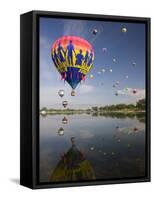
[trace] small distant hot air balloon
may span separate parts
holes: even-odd
[[[125,87],[125,90],[128,91],[130,89],[127,87]]]
[[[93,151],[94,149],[94,147],[90,147],[90,150]]]
[[[127,28],[126,27],[122,27],[121,30],[121,32],[126,33],[127,32]]]
[[[107,48],[102,48],[103,53],[107,52]]]
[[[56,40],[52,46],[51,53],[52,59],[56,68],[61,75],[61,79],[67,82],[72,88],[74,90],[81,81],[84,80],[85,82],[86,75],[90,70],[93,66],[94,58],[94,51],[92,46],[89,42],[84,39],[80,37],[74,36],[64,36]]]
[[[62,120],[63,125],[64,124],[68,124],[68,120],[65,116]]]
[[[98,31],[95,27],[92,32],[94,36],[95,35],[99,32]]]
[[[137,92],[136,88],[135,90],[134,88],[132,92],[134,93],[132,94],[134,94],[138,93]]]
[[[58,92],[59,96],[62,97],[64,96],[64,90],[60,89]]]
[[[127,74],[126,77],[127,80],[129,78]]]
[[[120,83],[120,81],[116,81],[116,85],[119,85]]]
[[[111,69],[109,69],[109,71],[111,74],[113,70]]]
[[[106,70],[104,69],[101,70],[104,74]]]
[[[90,73],[90,78],[93,79],[95,77],[91,74]]]
[[[46,116],[47,114],[47,109],[46,108],[42,108],[40,111],[40,113],[42,116]]]
[[[113,62],[116,63],[117,59],[116,61],[116,58],[113,58]]]
[[[99,76],[101,73],[100,71],[97,72]]]
[[[131,64],[135,67],[136,66],[136,62],[134,62]]]
[[[119,95],[117,91],[115,94],[115,96],[118,96]]]
[[[62,104],[64,107],[65,109],[67,107],[68,103],[68,101],[63,101]]]
[[[63,136],[64,134],[64,130],[61,126],[61,128],[59,128],[58,133],[59,136]]]
[[[133,130],[134,132],[138,132],[138,128],[135,127]]]

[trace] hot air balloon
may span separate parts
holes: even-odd
[[[127,32],[127,28],[126,27],[122,27],[121,30],[121,32],[126,33]]]
[[[65,109],[67,107],[68,103],[68,101],[63,101],[62,104],[64,107]]]
[[[59,96],[62,97],[64,96],[64,90],[60,89],[58,92]]]
[[[131,64],[135,67],[136,66],[136,62],[134,62]]]
[[[91,74],[90,73],[90,78],[93,79],[95,77]]]
[[[113,58],[113,62],[116,63],[116,58]]]
[[[119,95],[117,91],[115,94],[115,96],[118,96]]]
[[[42,108],[40,111],[40,113],[42,116],[46,116],[47,114],[47,109],[46,108]]]
[[[104,53],[107,52],[107,48],[102,48],[102,50]]]
[[[120,83],[120,81],[116,81],[116,85],[119,85]]]
[[[90,149],[92,152],[95,148],[94,147],[90,147]]]
[[[102,69],[102,71],[104,74],[106,70],[104,69]]]
[[[56,40],[52,46],[51,53],[52,59],[56,68],[61,75],[61,79],[67,82],[72,88],[74,90],[81,81],[81,80],[85,81],[86,75],[90,70],[93,66],[94,58],[94,51],[92,45],[84,39],[80,37],[74,36],[64,36]],[[75,95],[75,90],[74,93]]]
[[[94,36],[95,35],[96,35],[98,31],[96,28],[95,29],[94,28],[92,32]]]
[[[129,88],[127,87],[124,89],[127,91],[129,91]]]
[[[138,93],[137,92],[136,88],[135,90],[134,88],[132,92],[134,93],[132,94],[134,94]]]
[[[108,69],[110,70],[108,71],[112,73],[113,70],[112,69]]]

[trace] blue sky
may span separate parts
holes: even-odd
[[[58,95],[58,89],[65,89],[65,95],[63,99],[69,101],[69,107],[76,108],[78,107],[85,108],[96,105],[104,105],[122,103],[134,103],[139,99],[145,96],[145,24],[97,21],[78,20],[46,18],[41,17],[40,20],[40,107],[46,106],[51,108],[55,107],[60,109],[62,100]],[[55,67],[51,57],[51,49],[52,45],[57,38],[64,36],[65,35],[70,35],[79,36],[87,40],[93,46],[95,54],[94,66],[87,75],[86,82],[78,85],[76,89],[76,97],[71,97],[71,88],[68,84],[61,80],[58,72]],[[99,32],[93,36],[92,31],[95,27]],[[127,32],[123,33],[121,30],[122,26],[127,28]],[[121,83],[115,88],[111,87],[118,81]],[[134,88],[138,91],[135,95],[131,92]],[[98,74],[102,69],[106,69],[105,73]],[[90,79],[89,74],[93,74],[94,78]],[[107,52],[103,52],[102,48],[107,48]],[[119,96],[115,96],[115,92],[118,92]],[[113,58],[116,58],[116,62],[113,62]],[[136,66],[131,65],[135,61]],[[108,71],[112,68],[112,73]],[[128,91],[124,90],[127,86]]]

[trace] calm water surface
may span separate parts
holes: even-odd
[[[139,120],[135,117],[131,118],[125,117],[125,118],[98,116],[94,116],[83,114],[81,115],[48,115],[45,117],[40,116],[40,182],[51,182],[51,178],[50,178],[61,159],[64,154],[68,152],[72,145],[70,139],[74,137],[75,144],[78,150],[82,152],[85,158],[90,164],[94,172],[96,179],[108,179],[130,177],[140,177],[145,175],[145,127],[144,120]],[[64,130],[64,135],[59,135],[58,131],[61,126]],[[68,120],[68,124],[63,124],[62,120],[66,116]]]

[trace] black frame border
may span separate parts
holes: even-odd
[[[32,31],[32,122],[33,120],[32,127],[32,174],[32,189],[49,188],[69,187],[78,186],[103,185],[110,184],[132,183],[145,182],[150,182],[151,180],[151,127],[150,129],[151,123],[151,69],[150,71],[151,63],[151,18],[134,17],[122,16],[100,15],[91,14],[75,13],[56,12],[44,11],[32,11],[32,18],[33,22]],[[107,21],[131,23],[144,23],[146,26],[146,53],[145,51],[146,57],[146,71],[145,75],[146,93],[146,152],[146,176],[139,178],[127,178],[107,180],[84,181],[80,182],[70,182],[48,183],[50,182],[44,183],[40,183],[39,180],[39,18],[42,17],[52,18],[73,19],[88,20]]]

